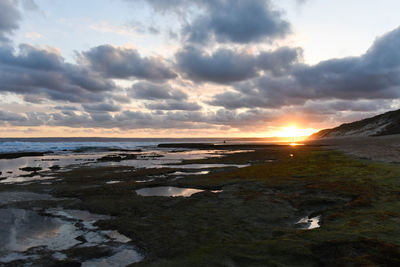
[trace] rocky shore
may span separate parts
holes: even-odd
[[[111,156],[102,160],[111,160],[114,165],[84,166],[45,171],[53,179],[46,181],[33,181],[27,184],[0,184],[0,211],[6,216],[16,218],[23,212],[32,219],[32,226],[37,222],[48,221],[57,232],[70,231],[69,245],[62,244],[52,247],[42,241],[25,249],[11,246],[9,231],[0,230],[1,241],[0,246],[0,262],[6,266],[17,266],[29,263],[44,266],[98,266],[103,263],[138,266],[338,266],[346,265],[359,266],[400,266],[400,230],[399,217],[400,167],[396,164],[382,163],[357,158],[324,148],[319,142],[314,145],[296,146],[241,145],[218,146],[222,156],[184,160],[180,162],[156,167],[141,168],[119,165],[126,160],[137,160],[141,158],[140,151],[129,157],[127,151],[117,159]],[[216,149],[207,144],[201,145],[164,145],[172,154],[183,149],[187,151]],[[51,236],[48,229],[36,230],[46,237]],[[32,240],[36,233],[28,232]]]

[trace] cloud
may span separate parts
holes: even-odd
[[[256,67],[252,55],[242,53],[227,49],[219,49],[211,55],[195,47],[189,46],[180,51],[176,55],[177,65],[180,71],[184,73],[189,78],[195,81],[210,81],[218,83],[226,83],[248,79],[257,76]]]
[[[39,126],[43,125],[54,126],[62,126],[78,128],[102,128],[107,129],[114,128],[118,128],[122,130],[139,129],[211,129],[223,126],[227,128],[231,127],[236,128],[253,128],[257,125],[263,125],[277,118],[275,112],[269,112],[257,110],[251,110],[243,112],[221,110],[214,112],[202,112],[195,110],[174,110],[162,112],[151,112],[124,110],[112,115],[108,112],[79,113],[74,111],[68,110],[48,114],[35,112],[19,113],[4,112],[0,110],[0,119],[5,118],[2,123],[11,126]]]
[[[55,106],[54,109],[58,110],[62,110],[66,111],[68,110],[72,111],[76,111],[79,109],[75,106],[64,105],[62,106]]]
[[[262,0],[215,0],[211,1],[206,1],[207,13],[198,17],[191,23],[185,26],[182,33],[187,37],[190,42],[197,43],[205,43],[213,39],[219,42],[225,43],[230,42],[243,44],[247,43],[263,41],[271,41],[277,38],[283,37],[290,32],[290,28],[289,23],[283,20],[279,11],[272,9],[270,1]]]
[[[120,48],[109,45],[102,45],[90,49],[90,50],[82,53],[81,60],[85,62],[94,70],[109,78],[129,79],[131,78],[142,79],[152,81],[159,82],[175,78],[176,74],[168,67],[163,59],[155,58],[141,57],[139,53],[134,49]]]
[[[242,44],[263,41],[269,41],[286,36],[290,31],[290,26],[288,22],[282,18],[281,12],[273,8],[270,0],[201,0],[197,1],[181,0],[166,1],[158,0],[146,0],[157,12],[171,12],[185,16],[189,13],[195,17],[182,28],[182,35],[188,41],[192,43],[206,43],[213,40],[224,43],[238,43]],[[194,8],[197,12],[193,12]]]
[[[216,95],[209,103],[213,105],[225,107],[230,109],[241,108],[279,108],[283,106],[302,105],[308,100],[360,100],[395,99],[400,96],[400,50],[400,27],[377,39],[368,51],[363,56],[328,60],[312,66],[299,63],[292,64],[288,67],[284,65],[276,70],[272,69],[271,72],[235,85],[232,92],[226,92]],[[272,75],[277,71],[279,75]]]
[[[178,101],[173,100],[171,101],[160,102],[145,104],[145,108],[152,110],[177,110],[196,111],[200,110],[203,108],[198,103],[194,102],[190,102]]]
[[[20,45],[18,55],[10,48],[4,47],[0,47],[0,91],[11,92],[19,94],[40,95],[45,98],[49,99],[76,102],[101,101],[104,96],[98,93],[111,91],[117,88],[114,83],[104,78],[99,74],[81,66],[64,62],[64,60],[59,54],[52,50],[41,49],[28,45]]]
[[[0,110],[0,121],[3,122],[15,122],[26,121],[26,117],[23,116],[17,113],[14,113]]]
[[[17,8],[16,2],[11,0],[4,0],[0,1],[0,43],[4,42],[8,42],[9,40],[6,36],[12,34],[19,26],[18,24],[21,19],[21,16],[19,11]]]
[[[120,111],[121,108],[118,106],[114,104],[110,103],[99,103],[97,104],[86,104],[82,105],[83,107],[86,111],[91,113],[96,112],[115,112]]]
[[[274,51],[263,51],[258,54],[253,54],[246,51],[242,51],[231,49],[220,48],[210,54],[200,49],[193,46],[186,46],[175,55],[176,59],[177,69],[188,78],[194,81],[201,82],[212,82],[224,84],[246,80],[258,76],[260,70],[268,71],[275,75],[281,75],[288,71],[289,68],[300,60],[302,56],[302,50],[299,48],[282,47]]]
[[[42,10],[39,7],[34,0],[21,0],[22,5],[24,9],[30,11],[39,12],[43,14],[44,14]]]
[[[163,100],[167,99],[180,100],[184,100],[188,98],[188,95],[184,92],[180,90],[173,88],[167,84],[157,84],[146,82],[140,82],[133,85],[131,90],[129,93],[130,96],[137,99],[154,100]]]

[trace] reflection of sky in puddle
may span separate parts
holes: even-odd
[[[0,209],[0,263],[9,262],[20,259],[26,259],[33,260],[38,259],[42,256],[29,248],[40,247],[46,250],[54,253],[52,254],[55,259],[63,259],[66,255],[59,252],[76,246],[82,247],[95,246],[109,246],[113,252],[112,256],[90,260],[81,266],[125,266],[142,260],[143,256],[138,253],[131,245],[126,244],[132,240],[114,230],[102,231],[98,230],[93,224],[99,220],[111,218],[110,216],[94,214],[87,211],[77,210],[66,210],[59,208],[46,209],[46,213],[52,216],[42,216],[33,211],[21,209],[7,208],[9,209]],[[76,240],[80,236],[84,236],[83,240]]]
[[[200,192],[204,191],[205,190],[186,188],[180,188],[174,187],[162,186],[160,187],[145,188],[137,190],[136,189],[136,193],[141,196],[154,196],[179,197],[177,196],[189,197],[194,194]]]
[[[193,172],[188,172],[176,171],[176,172],[169,174],[172,175],[204,175],[209,173],[209,171],[205,171]]]
[[[221,193],[224,191],[222,190],[213,190],[210,192],[214,193],[218,194],[216,193]]]
[[[37,157],[25,157],[14,159],[0,159],[0,165],[1,177],[6,179],[0,180],[0,183],[19,183],[43,180],[53,179],[53,177],[36,175],[32,177],[20,177],[31,173],[19,169],[26,167],[38,167],[42,168],[41,173],[56,165],[62,168],[68,167],[69,168],[78,167],[84,165],[107,166],[126,166],[138,168],[199,168],[211,168],[228,167],[232,166],[237,167],[244,167],[249,165],[221,164],[201,164],[179,165],[170,165],[180,163],[184,160],[191,160],[218,157],[228,154],[247,152],[253,150],[235,150],[231,151],[221,150],[189,150],[177,152],[151,149],[151,150],[140,152],[133,152],[132,154],[140,155],[138,159],[124,160],[118,162],[110,161],[104,161],[98,162],[97,159],[107,155],[129,154],[129,152],[91,152],[79,153],[65,152]],[[182,173],[183,176],[189,173]],[[160,157],[153,157],[158,155]]]
[[[114,267],[127,266],[127,265],[141,261],[144,257],[134,250],[129,247],[128,248],[120,247],[117,252],[113,255],[112,256],[99,259],[90,260],[82,263],[81,267]]]
[[[122,181],[113,180],[111,181],[107,181],[106,184],[116,184],[121,182]]]
[[[2,226],[0,230],[0,251],[6,252],[23,252],[30,248],[40,246],[45,246],[51,250],[62,250],[70,248],[75,245],[80,243],[80,241],[74,239],[83,233],[74,226],[71,224],[66,224],[61,220],[57,218],[53,218],[39,215],[35,212],[21,209],[0,209],[0,221]]]
[[[191,169],[201,169],[216,168],[231,167],[235,167],[240,168],[249,166],[251,165],[245,164],[241,165],[235,164],[187,164],[185,165],[161,165],[158,167],[172,168]]]
[[[321,217],[319,214],[318,216],[310,218],[307,216],[300,219],[296,224],[301,225],[301,229],[309,230],[317,228],[321,227],[320,226],[320,221]]]

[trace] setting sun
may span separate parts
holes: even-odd
[[[276,131],[274,133],[276,137],[280,137],[293,138],[307,137],[315,132],[316,132],[316,130],[311,128],[299,128],[295,126],[290,126],[286,127],[281,127]]]

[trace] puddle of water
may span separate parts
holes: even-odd
[[[240,168],[250,166],[249,164],[237,165],[239,164],[187,164],[185,165],[161,165],[157,166],[163,168],[169,168],[188,169],[205,169],[216,168],[231,167],[235,167]]]
[[[185,197],[189,197],[194,194],[197,193],[204,191],[204,190],[188,188],[181,188],[165,186],[164,186],[159,187],[145,188],[137,190],[136,189],[136,193],[141,196],[156,196],[177,197],[182,196]]]
[[[42,170],[38,173],[42,173],[53,169],[53,171],[64,171],[68,169],[86,165],[107,166],[128,166],[138,168],[191,168],[207,168],[230,167],[244,167],[249,165],[215,164],[203,164],[181,165],[172,166],[167,164],[178,164],[184,160],[200,159],[218,157],[223,157],[224,155],[238,153],[249,152],[253,150],[236,150],[232,151],[220,150],[190,150],[175,152],[151,149],[146,151],[141,152],[137,159],[125,160],[118,162],[100,162],[96,159],[109,155],[117,155],[122,152],[97,152],[95,151],[82,153],[64,152],[57,152],[54,154],[37,157],[26,157],[14,159],[0,159],[0,169],[2,172],[2,178],[7,178],[0,180],[0,183],[22,183],[53,179],[55,177],[44,177],[37,175],[30,177],[21,177],[21,175],[25,175],[30,173],[20,169],[27,167],[40,167]]]
[[[52,257],[58,260],[62,261],[67,259],[67,255],[64,254],[59,252],[56,252],[52,254]]]
[[[204,175],[209,173],[211,171],[206,171],[192,172],[188,172],[176,171],[176,172],[169,174],[172,175]]]
[[[2,225],[0,232],[0,249],[3,253],[22,252],[34,247],[41,246],[45,246],[51,250],[64,250],[73,247],[81,242],[75,239],[83,233],[83,232],[71,224],[66,223],[60,219],[43,216],[41,216],[35,212],[29,210],[9,208],[10,209],[0,209],[0,225]]]
[[[40,247],[54,253],[52,255],[54,259],[62,260],[67,258],[66,254],[59,252],[77,246],[81,247],[94,246],[111,246],[114,253],[110,257],[94,259],[83,264],[82,266],[125,266],[142,260],[144,257],[136,251],[132,245],[127,244],[132,240],[114,230],[100,231],[93,224],[98,220],[111,218],[110,216],[95,214],[86,211],[78,210],[64,210],[60,208],[46,209],[46,213],[52,216],[42,216],[33,211],[21,209],[7,208],[9,209],[0,209],[0,252],[0,264],[10,262],[17,260],[38,260],[41,256],[36,252],[28,249],[36,247]],[[77,240],[79,236],[83,236],[85,240]]]
[[[318,215],[318,216],[310,218],[308,216],[301,218],[298,222],[294,223],[301,226],[301,229],[309,230],[313,229],[318,228],[320,227],[320,223],[321,215]]]
[[[113,180],[111,181],[106,182],[106,184],[114,184],[119,183],[122,181]]]
[[[102,231],[105,235],[117,242],[122,243],[127,243],[131,241],[131,239],[127,237],[126,236],[119,233],[119,232],[115,230],[111,230],[109,231]]]
[[[57,208],[51,208],[53,209],[48,209],[47,208],[46,213],[52,215],[52,216],[56,216],[69,220],[82,221],[82,223],[85,227],[87,229],[94,230],[98,228],[92,224],[99,220],[104,220],[112,218],[111,216],[96,214],[91,213],[87,211],[81,210],[73,210]]]
[[[220,193],[224,191],[222,190],[213,190],[210,192],[215,193]]]
[[[141,261],[144,257],[136,251],[130,247],[129,246],[123,247],[125,246],[121,246],[117,251],[116,253],[109,257],[102,258],[100,259],[90,260],[82,263],[81,267],[116,267],[125,266]]]
[[[26,255],[22,253],[13,252],[15,253],[10,253],[4,256],[0,256],[0,263],[8,263],[17,260],[27,260],[27,259],[31,260],[39,257],[31,255]]]

